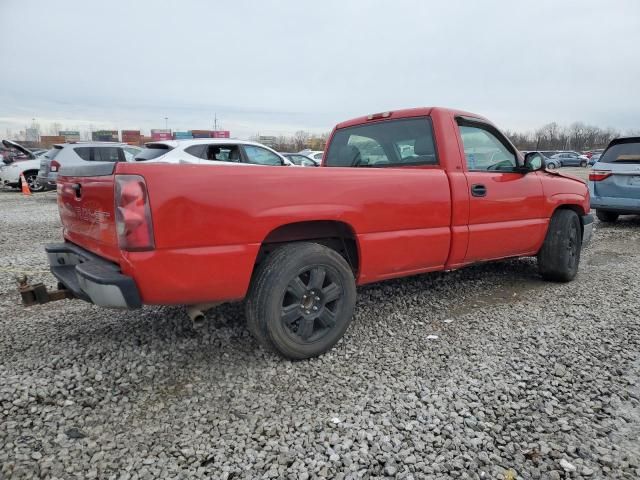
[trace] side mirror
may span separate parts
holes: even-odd
[[[532,172],[541,170],[546,167],[544,159],[540,153],[536,152],[530,152],[525,155],[524,169],[528,172]]]

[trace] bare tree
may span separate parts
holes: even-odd
[[[308,132],[307,132],[301,130],[296,132],[293,138],[293,145],[295,151],[300,151],[306,148],[309,141],[310,136]]]

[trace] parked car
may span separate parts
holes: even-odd
[[[189,163],[215,165],[219,164],[226,165],[251,165],[292,166],[292,162],[277,152],[259,143],[249,141],[207,138],[207,139],[174,140],[160,141],[145,144],[144,150],[134,157],[136,162],[145,161],[172,163]]]
[[[294,164],[298,166],[304,166],[311,167],[320,165],[320,161],[314,160],[307,156],[298,153],[294,153],[280,152],[280,154],[289,160]]]
[[[418,108],[370,115],[340,123],[333,130],[322,166],[311,174],[307,168],[262,167],[260,173],[221,161],[212,166],[190,165],[188,169],[164,162],[93,162],[81,167],[66,167],[58,181],[58,200],[65,242],[45,246],[53,275],[76,297],[103,307],[138,308],[144,304],[189,305],[187,310],[194,323],[203,321],[203,311],[218,303],[245,299],[248,328],[262,344],[290,359],[312,358],[328,350],[342,337],[350,323],[356,300],[356,286],[425,272],[455,269],[485,261],[524,256],[537,256],[540,273],[546,280],[570,282],[578,271],[581,247],[590,240],[593,224],[586,185],[578,178],[543,170],[543,158],[534,152],[523,158],[505,136],[488,120],[470,113],[440,108]],[[240,143],[240,152],[249,147],[264,148]],[[271,165],[278,165],[273,154]]]
[[[299,152],[298,153],[306,156],[310,158],[319,162],[321,162],[323,157],[324,152],[322,151],[316,151],[308,149],[306,149]]]
[[[564,151],[566,152],[561,152],[554,155],[550,158],[559,160],[561,162],[561,166],[565,167],[568,166],[574,166],[587,167],[588,163],[588,158],[585,156],[573,151]]]
[[[598,162],[602,155],[602,153],[593,153],[589,158],[588,164],[591,166]]]
[[[544,152],[538,151],[523,151],[521,152],[524,156],[525,155],[529,153],[537,153],[543,158],[545,167],[548,169],[553,170],[558,168],[562,165],[561,164],[560,160],[556,159],[549,158]]]
[[[16,142],[9,140],[3,140],[2,143],[5,148],[18,151],[23,159],[17,160],[15,157],[3,158],[3,164],[0,168],[0,185],[13,188],[21,188],[21,174],[23,174],[26,182],[32,192],[37,192],[45,190],[43,184],[38,181],[37,176],[41,157],[37,156],[28,149]]]
[[[615,222],[621,214],[640,214],[640,137],[623,137],[612,140],[600,158],[593,166],[589,174],[589,187],[592,208],[596,208],[596,215],[602,222]]]
[[[58,144],[54,145],[40,160],[37,175],[37,180],[39,184],[44,186],[45,189],[51,189],[56,187],[56,183],[60,168],[72,165],[84,165],[88,162],[122,162],[133,161],[134,156],[138,154],[142,149],[138,147],[131,146],[126,144],[113,142],[71,142],[73,143]]]

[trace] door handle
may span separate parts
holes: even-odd
[[[485,185],[481,184],[473,184],[471,188],[471,195],[475,197],[482,197],[486,196],[487,193],[487,189]]]
[[[75,192],[75,196],[76,198],[80,198],[81,196],[81,184],[77,183],[71,186],[72,190]]]

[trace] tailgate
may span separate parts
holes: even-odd
[[[87,165],[68,167],[63,167],[58,178],[58,207],[66,239],[96,254],[117,262],[120,258],[115,222],[114,207],[114,174],[116,163],[106,162],[87,162]]]

